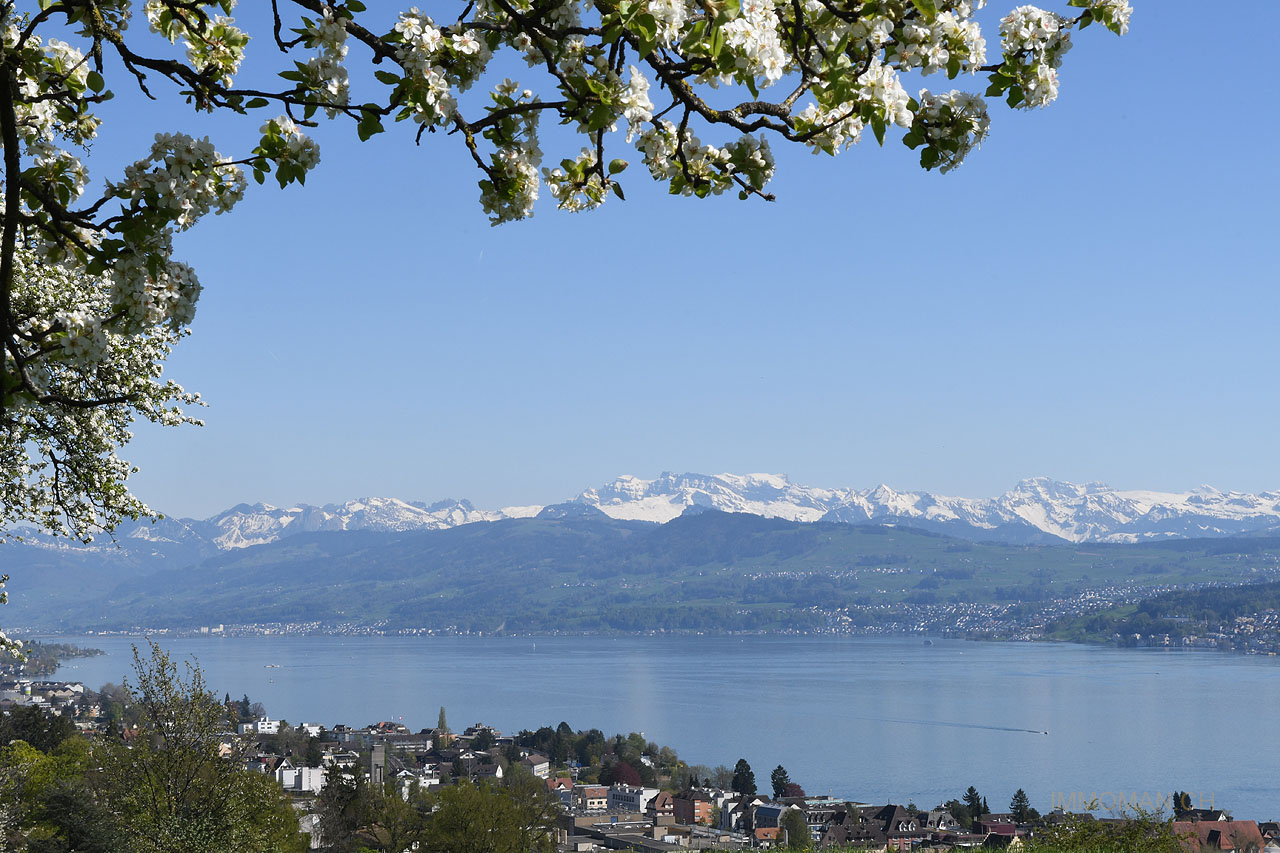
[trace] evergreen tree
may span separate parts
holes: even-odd
[[[442,732],[449,732],[449,728],[447,723],[445,707],[441,705],[439,712],[437,725],[437,729]]]
[[[772,771],[770,779],[775,800],[776,799],[784,796],[787,786],[791,781],[788,773],[784,767],[780,764]]]
[[[745,758],[740,758],[735,765],[731,786],[733,791],[749,796],[754,796],[757,792],[755,776],[749,764]]]
[[[1012,797],[1010,804],[1010,810],[1016,823],[1025,823],[1029,821],[1030,817],[1030,805],[1028,796],[1023,789],[1019,788]]]
[[[968,814],[970,824],[982,814],[982,797],[974,786],[971,785],[964,794],[962,799]]]

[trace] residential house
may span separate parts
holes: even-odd
[[[724,801],[721,805],[721,813],[719,829],[732,832],[749,832],[754,825],[753,820],[754,811],[757,806],[764,804],[765,800],[759,797],[752,797],[743,795],[738,796]]]
[[[648,804],[658,793],[660,789],[616,784],[609,788],[607,799],[607,808],[636,813],[644,813]]]
[[[609,788],[605,786],[577,784],[574,788],[574,798],[573,803],[575,808],[580,811],[598,811],[608,809],[608,802]]]
[[[931,810],[927,812],[921,812],[917,814],[917,820],[924,829],[942,831],[954,830],[960,827],[959,821],[947,810]]]
[[[699,825],[710,826],[712,822],[712,815],[714,803],[711,797],[707,792],[696,789],[687,789],[675,795],[672,799],[672,813],[677,823],[688,825]]]
[[[325,785],[325,769],[314,767],[295,767],[286,759],[277,766],[273,775],[285,790],[292,793],[301,793],[318,794]]]
[[[521,759],[519,763],[539,778],[545,779],[549,777],[550,773],[550,760],[545,756],[535,753],[529,753]]]
[[[547,779],[545,783],[549,793],[559,801],[564,808],[571,808],[573,804],[574,786],[573,780],[568,777],[559,777],[557,778]]]
[[[476,764],[470,774],[472,779],[477,782],[486,781],[494,782],[499,781],[503,778],[504,772],[501,765],[494,763]]]
[[[674,817],[673,795],[665,791],[660,791],[649,803],[646,808],[646,814],[651,818],[656,820],[660,817]]]
[[[1263,853],[1266,843],[1256,821],[1207,820],[1203,821],[1177,821],[1173,823],[1173,830],[1187,853],[1201,853],[1205,851],[1234,851],[1238,853]]]
[[[260,734],[271,735],[278,734],[280,725],[279,721],[272,720],[268,717],[264,717],[248,723],[241,723],[238,727],[238,734]]]

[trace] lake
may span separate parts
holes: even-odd
[[[1041,812],[1074,794],[1097,794],[1105,805],[1118,797],[1154,806],[1159,795],[1182,789],[1241,818],[1265,820],[1280,815],[1280,724],[1280,659],[1203,651],[1124,650],[1071,645],[937,641],[930,647],[913,638],[803,637],[648,637],[460,638],[259,636],[163,639],[175,658],[196,658],[213,690],[262,702],[272,718],[349,725],[400,719],[413,730],[433,726],[442,704],[455,731],[480,720],[508,733],[566,721],[575,729],[597,727],[607,734],[635,731],[678,752],[688,763],[732,765],[745,756],[764,790],[772,767],[782,763],[809,794],[831,794],[872,803],[912,801],[927,808],[976,786],[996,812],[1006,810],[1014,790],[1023,787]],[[69,660],[57,676],[98,687],[129,673],[131,638],[75,637],[66,640],[107,650],[104,657]]]

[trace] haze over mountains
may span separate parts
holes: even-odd
[[[596,510],[614,519],[663,523],[700,508],[796,521],[910,526],[970,540],[1012,543],[1091,542],[1123,543],[1165,539],[1236,536],[1280,529],[1280,490],[1254,495],[1203,487],[1184,494],[1114,489],[1100,483],[1078,485],[1045,478],[1026,479],[996,498],[951,497],[925,492],[898,492],[885,485],[863,490],[803,486],[779,474],[663,474],[651,481],[627,475],[556,505],[555,512]],[[483,510],[464,500],[445,500],[430,504],[390,498],[368,498],[320,507],[305,505],[281,508],[263,504],[240,504],[205,520],[173,519],[123,526],[116,537],[129,550],[162,554],[178,550],[201,556],[274,542],[299,533],[348,530],[395,532],[447,529],[473,523],[532,517],[552,511],[550,507],[530,506]]]
[[[1098,484],[1076,485],[1044,479],[1026,480],[998,498],[972,499],[878,488],[863,490],[806,487],[777,474],[665,475],[649,480],[626,476],[558,504],[485,510],[459,499],[426,504],[378,497],[325,506],[239,505],[206,520],[170,519],[126,526],[91,546],[38,536],[3,546],[4,569],[14,577],[5,617],[20,626],[98,628],[256,622],[324,622],[517,630],[744,630],[813,627],[814,611],[864,601],[967,602],[994,596],[994,601],[1041,601],[1073,596],[1087,586],[1220,581],[1238,583],[1270,573],[1280,558],[1280,493],[1248,495],[1203,488],[1187,493],[1120,491]]]

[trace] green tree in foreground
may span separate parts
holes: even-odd
[[[1039,830],[1028,842],[1025,853],[1184,853],[1184,847],[1173,831],[1172,821],[1157,814],[1137,814],[1120,823],[1104,823],[1097,821],[1070,821],[1064,824]]]
[[[45,752],[17,739],[0,750],[0,850],[30,853],[302,853],[308,846],[288,797],[271,777],[243,770],[236,756],[221,755],[224,706],[206,690],[199,667],[189,666],[185,677],[160,648],[152,644],[149,658],[135,653],[136,682],[125,689],[130,715],[136,713],[139,727],[128,745],[112,738],[94,744],[74,733]],[[46,729],[35,725],[28,729],[42,735]]]
[[[555,808],[545,793],[545,788],[535,781],[532,786],[525,782],[516,788],[497,788],[486,785],[478,787],[468,782],[446,787],[430,796],[434,808],[421,848],[424,853],[551,853],[555,849],[551,835],[554,825]]]
[[[806,821],[804,812],[798,809],[788,809],[781,818],[780,825],[784,841],[790,848],[805,850],[811,846],[812,842],[811,831]]]
[[[272,778],[243,770],[237,757],[222,753],[223,705],[207,690],[200,667],[187,663],[185,676],[161,648],[151,641],[149,659],[134,651],[135,683],[126,684],[134,703],[141,708],[140,727],[131,744],[109,743],[103,747],[101,785],[107,801],[117,816],[131,853],[282,853],[307,849],[288,797]]]

